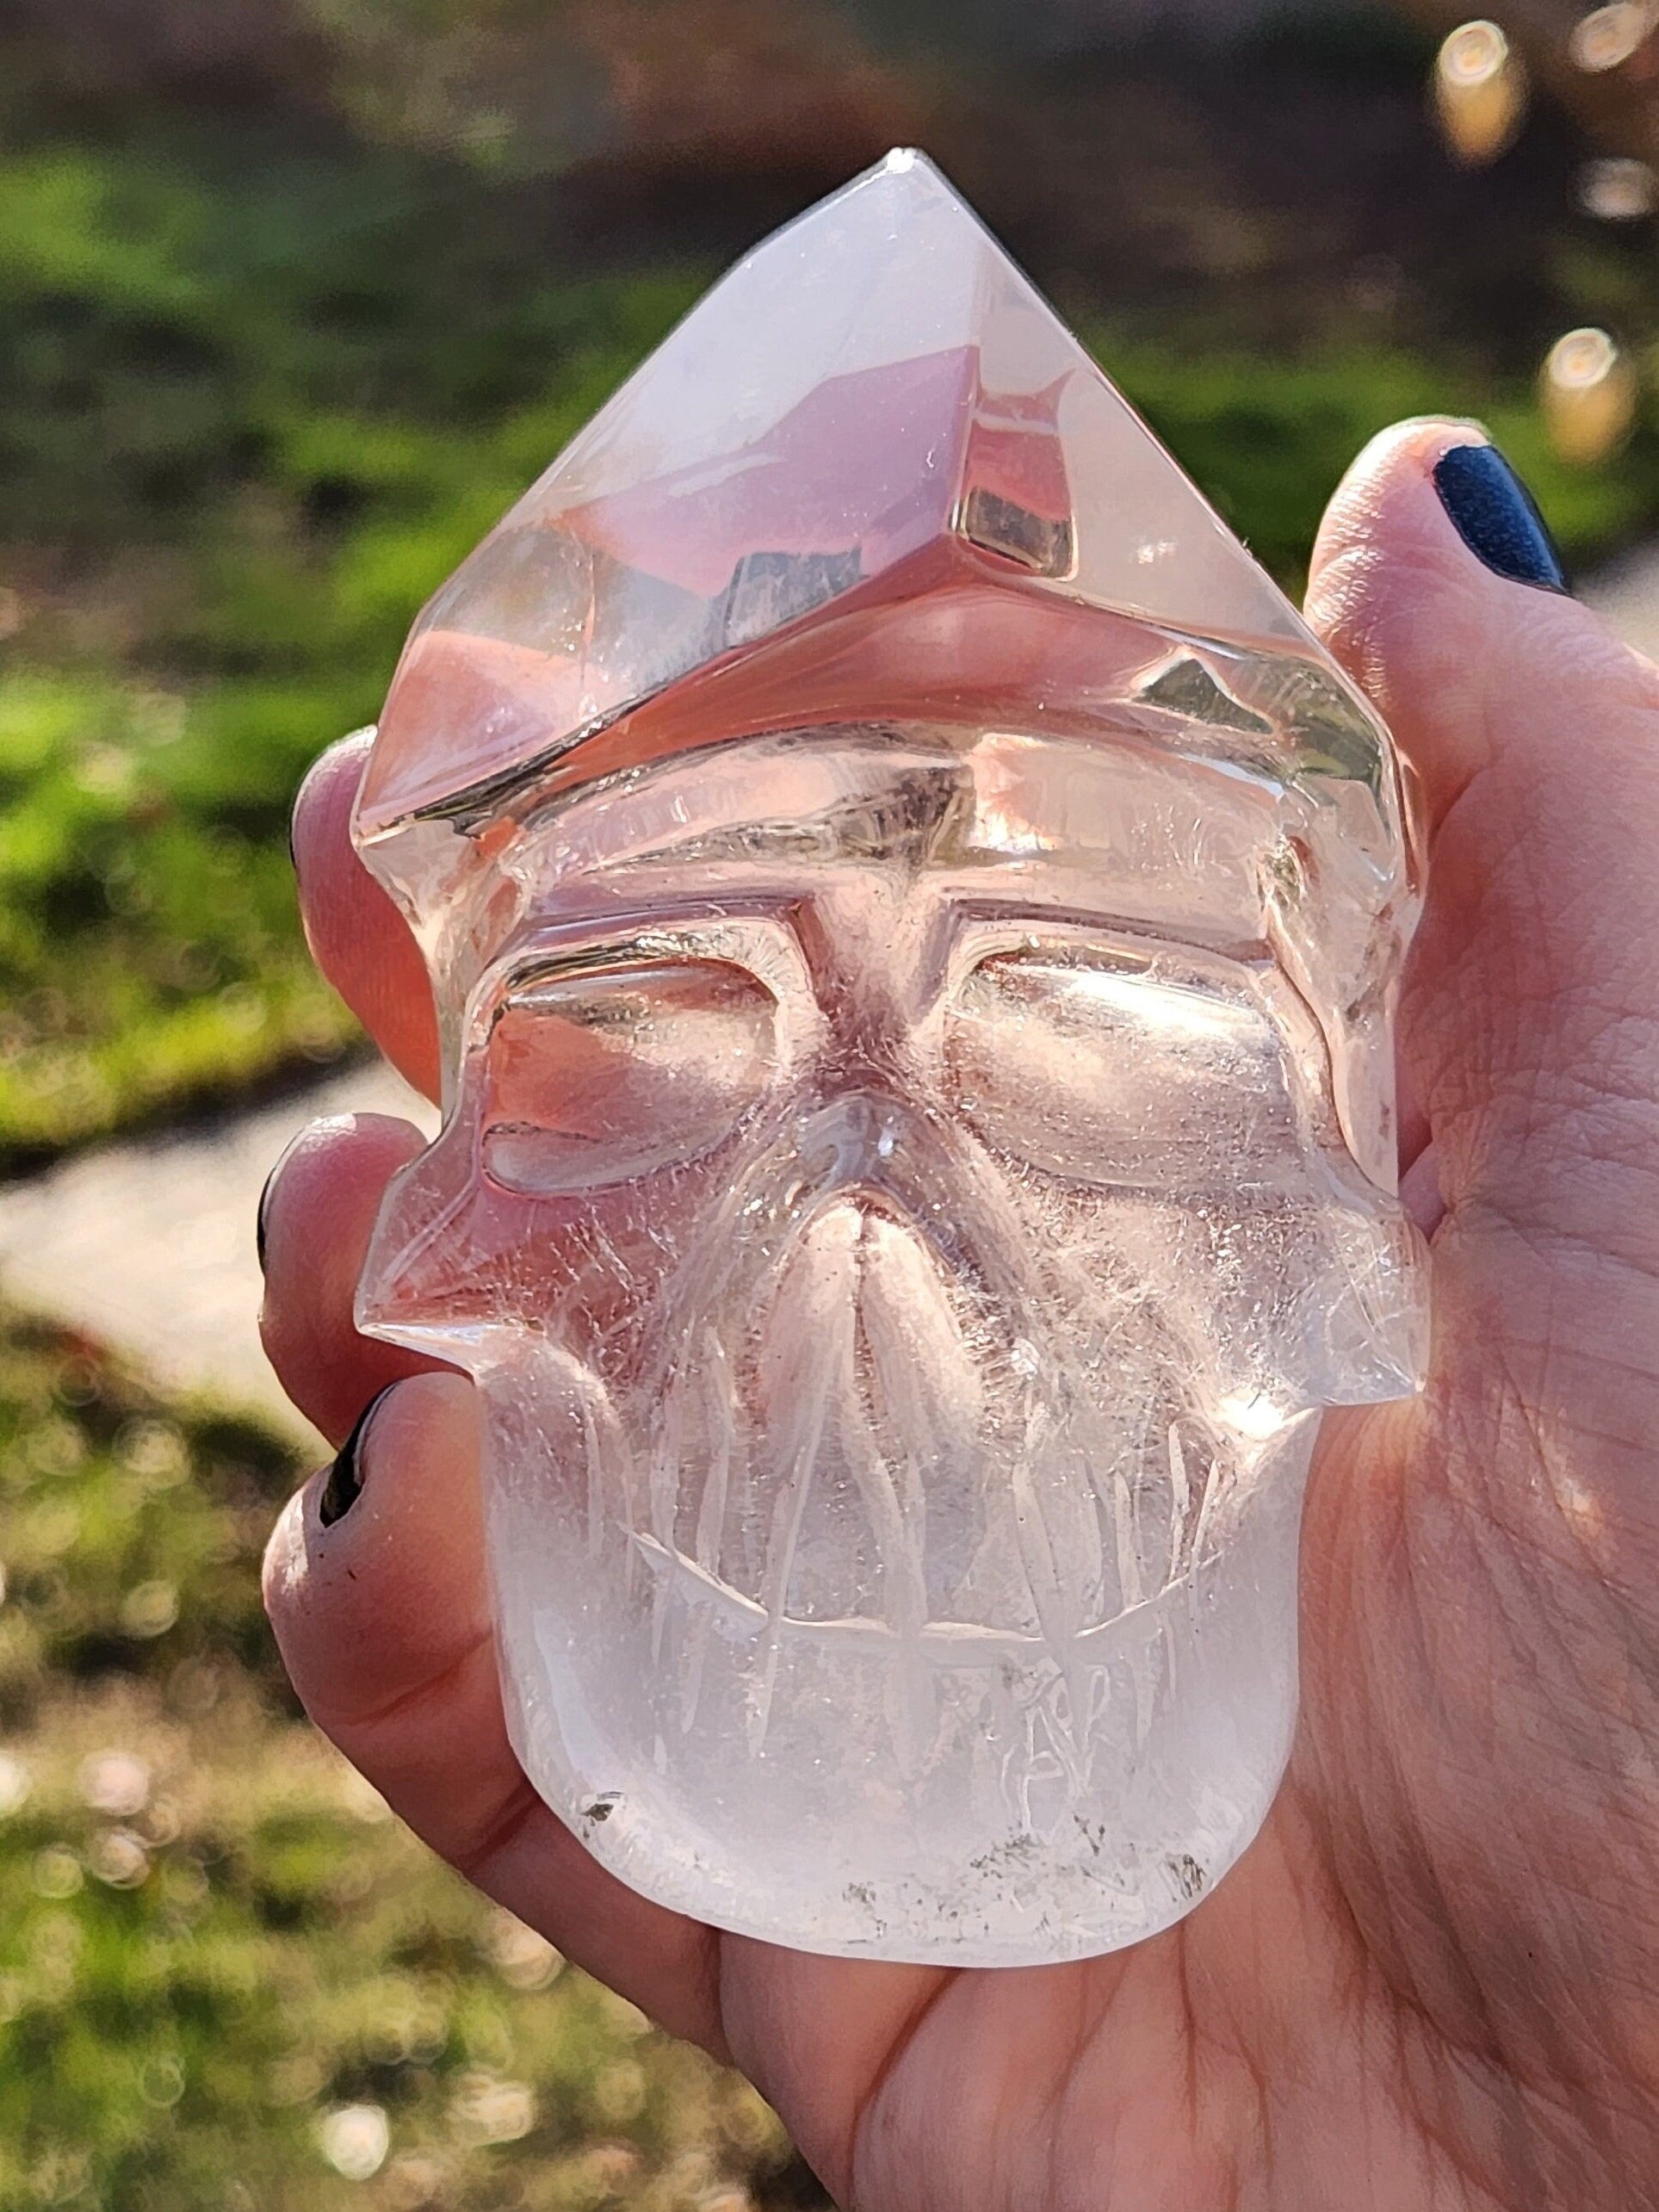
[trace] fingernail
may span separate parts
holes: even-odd
[[[332,1527],[349,1511],[361,1493],[362,1483],[359,1462],[364,1437],[375,1411],[395,1385],[385,1386],[365,1407],[330,1468],[319,1499],[319,1520],[324,1527]]]
[[[1505,579],[1563,593],[1569,589],[1559,553],[1532,495],[1499,449],[1487,443],[1454,445],[1444,454],[1433,469],[1433,481],[1445,510],[1467,546],[1494,573]]]
[[[256,1247],[258,1263],[262,1277],[265,1275],[267,1261],[267,1207],[281,1160],[269,1171],[262,1187],[257,1204],[256,1224]]]

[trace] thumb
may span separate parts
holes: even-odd
[[[1328,505],[1313,554],[1307,618],[1384,714],[1417,778],[1431,834],[1476,775],[1520,752],[1545,778],[1578,770],[1557,753],[1557,710],[1592,691],[1640,716],[1659,703],[1659,672],[1570,596],[1553,543],[1524,484],[1477,424],[1430,419],[1402,424],[1377,436],[1354,462]],[[1605,733],[1614,745],[1629,729]]]
[[[1447,1213],[1517,1230],[1534,1251],[1566,1247],[1631,1261],[1644,1274],[1659,1261],[1659,672],[1567,594],[1549,540],[1524,489],[1477,426],[1441,421],[1404,424],[1372,441],[1337,492],[1318,538],[1308,618],[1390,722],[1420,796],[1428,852],[1427,899],[1400,1013],[1402,1088],[1424,1114]]]

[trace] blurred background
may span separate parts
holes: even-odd
[[[0,0],[0,2207],[145,2212],[629,2207],[749,2212],[822,2201],[763,2105],[442,1874],[295,1716],[257,1611],[256,1562],[273,1509],[317,1447],[276,1405],[252,1335],[256,1196],[282,1138],[323,1105],[396,1102],[304,956],[291,895],[285,820],[300,773],[332,737],[373,717],[416,606],[731,256],[898,141],[922,142],[976,202],[1261,558],[1295,592],[1322,503],[1358,445],[1389,419],[1433,409],[1483,417],[1532,482],[1586,590],[1638,640],[1659,637],[1659,0],[1506,0],[1492,22],[1438,3],[1277,6],[1269,0]]]

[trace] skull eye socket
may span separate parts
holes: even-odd
[[[494,1016],[485,1051],[482,1165],[490,1180],[510,1190],[530,1195],[575,1194],[636,1178],[696,1158],[727,1139],[768,1087],[776,1056],[776,1001],[754,975],[731,962],[693,959],[613,963],[526,982],[511,990]]]
[[[1284,1188],[1306,1170],[1307,1148],[1295,1094],[1292,1058],[1276,1025],[1241,988],[1164,974],[1126,960],[1094,960],[1056,951],[992,955],[971,971],[950,1007],[944,1042],[948,1077],[958,1108],[993,1149],[1073,1182],[1172,1193],[1249,1182]]]

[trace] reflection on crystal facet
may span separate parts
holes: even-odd
[[[375,829],[565,749],[679,678],[848,599],[864,610],[1009,578],[1005,563],[1075,602],[1125,609],[1179,625],[1198,609],[1210,631],[1303,641],[1291,612],[1071,337],[929,164],[899,158],[758,249],[715,288],[440,592],[424,614],[389,703],[363,800],[364,825]],[[425,698],[428,671],[473,637],[536,657],[515,708],[459,728]],[[1161,555],[1148,564],[1124,518],[1157,516]]]
[[[1088,1954],[1147,1935],[1185,1912],[1248,1843],[1276,1788],[1295,1708],[1295,1544],[1316,1411],[1410,1391],[1423,1357],[1417,1258],[1395,1199],[1390,1013],[1415,892],[1388,737],[1281,596],[936,171],[901,155],[764,245],[712,292],[435,597],[410,640],[358,801],[360,848],[412,920],[431,969],[449,1063],[444,1132],[391,1191],[359,1293],[364,1326],[467,1368],[484,1390],[498,1640],[515,1743],[535,1784],[599,1857],[646,1893],[719,1924],[825,1951],[987,1964]]]

